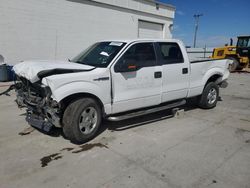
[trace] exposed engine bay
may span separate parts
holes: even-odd
[[[15,88],[17,97],[16,101],[17,105],[21,108],[27,108],[26,121],[31,125],[45,131],[49,131],[52,127],[53,125],[57,127],[60,127],[60,117],[61,113],[60,108],[58,103],[51,98],[51,92],[50,88],[41,84],[40,81],[33,83],[22,77],[17,77],[17,80],[15,84]]]

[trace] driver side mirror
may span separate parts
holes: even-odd
[[[133,72],[138,70],[138,66],[136,65],[136,61],[133,59],[124,59],[122,60],[117,62],[117,63],[114,68],[115,72]]]

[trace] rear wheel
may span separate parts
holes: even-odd
[[[219,96],[219,89],[218,85],[213,82],[211,82],[207,84],[204,89],[202,94],[199,98],[199,106],[204,109],[210,109],[215,107],[217,103]]]
[[[70,140],[75,143],[84,143],[88,141],[96,136],[100,126],[102,117],[101,116],[101,109],[99,105],[94,99],[90,98],[83,98],[75,101],[70,104],[69,104],[64,113],[63,120],[63,131],[66,137]]]
[[[227,59],[229,59],[233,61],[233,62],[229,67],[229,71],[232,72],[237,70],[239,66],[239,62],[236,58],[232,57],[228,57]]]

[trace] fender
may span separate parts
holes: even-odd
[[[204,89],[205,86],[209,79],[210,79],[214,76],[218,74],[220,79],[224,74],[224,69],[223,71],[222,67],[218,66],[219,67],[215,66],[217,67],[213,67],[206,71],[206,69],[202,70],[201,69],[202,79],[200,81],[196,81],[195,85],[191,87],[190,88],[188,95],[188,97],[191,97],[200,95]],[[215,78],[218,79],[218,78],[219,77]],[[215,79],[214,81],[216,81]]]
[[[77,82],[72,82],[65,84],[58,88],[54,90],[52,90],[52,98],[58,102],[60,102],[65,98],[71,95],[76,94],[85,93],[90,94],[95,96],[103,103],[105,110],[106,113],[109,113],[110,110],[107,108],[109,107],[111,102],[110,89],[110,85],[105,87],[100,87],[100,85],[93,82],[81,81],[75,81]]]
[[[224,73],[224,70],[220,67],[214,67],[210,69],[205,73],[205,75],[203,77],[202,81],[202,85],[205,86],[205,85],[210,78],[215,75],[220,75],[218,76],[223,77]]]

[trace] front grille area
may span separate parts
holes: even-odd
[[[17,97],[16,101],[19,107],[23,107],[27,108],[27,115],[26,119],[30,125],[37,127],[40,125],[43,125],[39,127],[42,127],[45,125],[54,125],[58,127],[60,127],[60,115],[61,117],[60,108],[58,104],[56,104],[52,105],[51,92],[50,88],[42,86],[40,82],[34,83],[29,82],[27,79],[23,78],[18,78],[16,85],[16,91]]]
[[[17,93],[17,97],[20,98],[20,96],[23,100],[23,103],[26,105],[33,106],[42,107],[45,105],[46,99],[48,99],[50,97],[51,93],[49,88],[48,87],[44,87],[40,84],[42,83],[32,83],[29,81],[27,79],[18,77],[17,82],[18,87],[17,87],[16,91]]]

